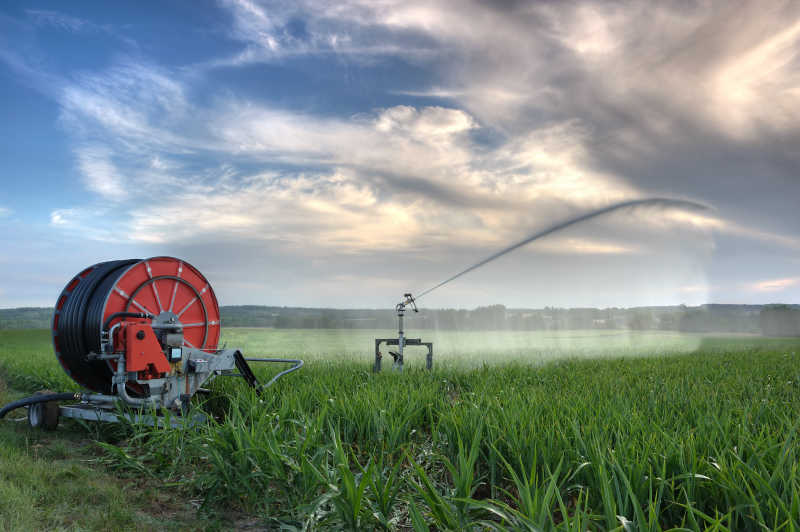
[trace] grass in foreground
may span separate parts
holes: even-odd
[[[76,424],[71,425],[72,429],[51,433],[30,429],[25,421],[5,421],[0,424],[0,530],[7,531],[60,530],[195,530],[214,527],[215,523],[197,518],[194,508],[188,503],[174,497],[151,480],[138,483],[122,482],[104,468],[102,454],[85,430]],[[6,387],[4,381],[0,378],[0,405],[24,395]],[[22,410],[7,417],[18,418],[25,414]]]
[[[369,361],[315,362],[271,388],[261,399],[234,380],[216,383],[214,398],[203,407],[217,418],[195,429],[171,430],[130,427],[125,445],[105,445],[110,464],[122,476],[151,476],[188,497],[200,499],[209,514],[233,507],[259,517],[262,526],[305,529],[385,529],[606,530],[664,530],[676,527],[692,530],[795,530],[800,528],[800,481],[796,440],[800,408],[799,341],[744,338],[719,340],[704,339],[696,352],[687,354],[653,346],[640,357],[556,361],[540,366],[516,362],[465,368],[450,363],[432,373],[412,369],[404,374],[370,374]],[[17,379],[52,379],[49,369],[38,370],[10,357],[2,341],[0,368]],[[41,337],[18,338],[36,359],[41,351],[54,361]]]

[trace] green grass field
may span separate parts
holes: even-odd
[[[197,522],[163,520],[164,527],[222,526],[234,510],[266,529],[531,530],[800,530],[800,482],[796,441],[800,410],[800,340],[747,337],[715,338],[664,333],[623,333],[615,331],[410,333],[435,342],[435,371],[423,371],[424,354],[409,353],[405,373],[370,373],[374,336],[391,336],[391,331],[347,331],[226,329],[223,340],[250,355],[296,355],[308,360],[306,367],[278,382],[260,398],[236,379],[218,380],[204,408],[212,419],[194,428],[98,427],[64,423],[52,439],[98,439],[102,458],[98,476],[125,484],[146,480],[178,500],[193,500],[201,507]],[[0,331],[0,374],[10,388],[5,397],[42,388],[61,390],[76,388],[56,363],[46,331]],[[22,423],[1,423],[2,453],[42,463],[30,449],[38,437]],[[96,521],[41,520],[47,501],[38,500],[17,523],[47,523],[47,528],[103,529]],[[0,479],[0,493],[20,493],[40,477],[35,472],[21,481],[5,474]],[[120,527],[146,527],[138,512],[115,517]],[[85,511],[97,517],[116,491]],[[8,517],[9,507],[0,502],[0,517]]]

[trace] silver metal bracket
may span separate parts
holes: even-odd
[[[68,418],[81,419],[91,421],[115,423],[120,421],[120,417],[134,424],[141,424],[152,426],[164,427],[167,425],[165,417],[151,415],[138,412],[125,413],[113,412],[107,408],[103,408],[99,406],[91,404],[80,404],[78,405],[65,405],[59,407],[59,412],[61,416]],[[180,416],[175,415],[169,416],[169,425],[173,428],[184,426],[192,427],[206,421],[206,417],[199,413],[193,415],[188,421]]]

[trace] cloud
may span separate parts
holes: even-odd
[[[702,4],[690,7],[677,4],[621,6],[611,3],[582,3],[493,6],[477,2],[460,2],[456,10],[451,3],[387,2],[376,5],[368,22],[374,26],[410,30],[422,33],[438,42],[444,75],[439,91],[461,95],[461,101],[484,122],[501,121],[507,127],[525,127],[534,108],[551,116],[578,113],[590,120],[606,120],[605,112],[624,105],[629,125],[648,129],[651,135],[667,136],[687,122],[739,138],[752,137],[766,128],[780,130],[797,127],[790,117],[800,102],[796,64],[800,40],[799,6],[792,2],[778,2],[765,9],[755,4]],[[647,139],[630,135],[625,124],[617,124],[619,141],[636,145]],[[342,10],[343,19],[355,9]],[[462,60],[452,61],[454,53]],[[511,96],[496,98],[497,93]]]
[[[69,224],[69,220],[71,216],[75,211],[71,209],[58,209],[51,212],[50,219],[50,224],[57,226],[64,226]]]
[[[545,220],[612,201],[637,196],[636,191],[607,175],[597,174],[584,166],[586,132],[574,121],[548,125],[492,149],[485,148],[471,136],[482,127],[469,113],[455,107],[398,105],[348,117],[325,117],[288,111],[252,101],[221,99],[213,106],[198,110],[184,96],[188,90],[167,73],[143,64],[128,64],[97,75],[85,76],[63,90],[62,117],[76,134],[75,154],[87,188],[106,201],[130,203],[122,211],[124,228],[115,232],[133,242],[162,243],[229,236],[308,244],[349,254],[389,246],[399,249],[470,243],[489,247],[499,245],[523,228],[541,225]],[[557,253],[629,253],[629,247],[574,239],[559,246]],[[51,222],[78,229],[87,225],[68,220],[59,210]],[[241,168],[255,165],[267,168],[284,165],[280,170],[245,171]],[[223,158],[232,164],[196,164]],[[107,233],[93,230],[86,233],[104,239]],[[184,153],[195,161],[186,166]]]
[[[666,218],[702,229],[725,233],[744,238],[756,240],[773,244],[789,249],[800,250],[800,239],[785,235],[772,233],[744,226],[732,220],[728,220],[717,217],[704,215],[682,211],[673,211]]]
[[[665,266],[651,258],[683,250],[705,257],[713,245],[709,235],[722,235],[736,243],[760,243],[793,252],[800,248],[796,211],[797,121],[790,118],[798,103],[796,4],[779,2],[766,7],[707,3],[624,6],[600,2],[562,3],[367,0],[275,2],[251,0],[227,0],[220,3],[231,14],[222,31],[241,46],[235,53],[182,67],[161,66],[140,54],[111,57],[108,68],[73,73],[63,78],[40,76],[17,55],[0,53],[7,63],[37,82],[61,106],[60,122],[69,135],[77,169],[88,193],[85,202],[51,209],[51,228],[103,242],[114,240],[149,249],[200,249],[211,262],[219,249],[252,262],[256,254],[324,270],[333,257],[344,256],[370,271],[402,276],[407,253],[433,264],[465,263],[556,221],[616,202],[650,196],[679,197],[713,203],[719,210],[703,216],[677,211],[632,212],[604,219],[536,244],[528,253],[553,258],[559,277],[565,266],[604,264],[624,276],[626,263],[647,264],[653,272]],[[366,78],[378,72],[385,90],[359,107],[340,106],[335,91],[276,99],[272,91],[240,92],[237,85],[261,63],[292,67],[297,59],[299,68],[341,68],[326,83],[350,83],[349,68]],[[88,23],[41,11],[29,13],[39,26],[86,32]],[[684,258],[678,286],[699,286],[694,257]],[[414,75],[384,73],[402,64]]]
[[[74,133],[76,159],[88,189],[107,202],[125,202],[115,222],[104,221],[103,227],[114,226],[114,237],[152,246],[227,239],[270,242],[302,255],[371,253],[378,249],[433,250],[445,254],[448,248],[471,246],[490,251],[546,224],[619,201],[641,197],[641,192],[616,176],[591,168],[592,131],[579,120],[550,121],[488,146],[475,135],[489,128],[463,109],[438,105],[396,105],[348,116],[326,116],[287,110],[258,101],[222,96],[200,109],[188,97],[191,80],[145,63],[128,61],[104,72],[81,77],[62,88],[62,119]],[[554,254],[617,255],[658,252],[640,233],[647,224],[633,228],[617,222],[615,239],[577,233],[536,246],[537,252]],[[109,235],[84,222],[92,209],[83,207],[79,218],[73,215],[65,226],[101,241]],[[671,213],[650,213],[650,230],[664,236],[664,227],[651,224],[655,220],[668,220]],[[671,230],[691,227],[690,221],[673,218]]]
[[[612,238],[606,237],[575,237],[553,236],[532,245],[532,251],[541,254],[564,255],[629,255],[652,252],[653,250],[639,242],[625,241],[616,241]]]
[[[666,181],[689,197],[713,199],[723,207],[735,207],[750,226],[759,226],[757,211],[769,207],[775,215],[792,216],[794,207],[787,200],[778,205],[774,195],[792,187],[800,157],[794,148],[800,140],[798,121],[792,118],[800,104],[798,57],[800,49],[800,4],[787,0],[771,3],[768,8],[752,3],[707,2],[688,4],[665,3],[624,6],[601,2],[561,3],[517,3],[442,0],[438,2],[350,0],[333,4],[319,0],[305,0],[289,4],[255,0],[223,2],[234,18],[233,32],[250,51],[270,48],[261,42],[267,35],[278,43],[279,52],[250,53],[249,61],[282,62],[289,56],[322,54],[328,36],[345,34],[351,48],[409,63],[430,73],[420,85],[390,88],[392,94],[418,98],[438,98],[470,114],[482,127],[501,133],[510,143],[550,124],[571,123],[582,129],[583,167],[628,183],[630,188],[664,195]],[[751,206],[737,206],[744,195],[752,198]],[[757,194],[752,194],[753,179],[759,180]],[[359,54],[342,52],[348,59]]]
[[[125,242],[119,238],[119,232],[124,215],[121,219],[119,213],[103,206],[85,205],[87,206],[54,209],[50,212],[49,221],[51,227],[64,234],[77,237],[82,240],[94,241],[109,244],[119,244]]]
[[[96,26],[87,20],[76,17],[55,11],[49,10],[38,10],[30,9],[25,11],[31,19],[38,25],[43,26],[50,26],[59,29],[71,32],[78,32],[85,29],[96,28]]]
[[[169,124],[187,120],[186,113],[188,105],[185,97],[183,84],[175,80],[173,74],[149,64],[126,59],[102,74],[82,74],[75,82],[64,82],[58,99],[61,106],[61,118],[66,127],[74,128],[76,134],[88,137],[96,133],[98,129],[114,136],[109,139],[122,144],[129,150],[138,149],[143,152],[154,146],[175,150],[186,149],[185,143],[190,137],[173,133]]]
[[[53,10],[33,9],[27,9],[25,12],[29,19],[36,26],[40,28],[49,28],[77,35],[84,34],[99,33],[117,40],[123,43],[130,49],[138,49],[138,44],[134,40],[123,35],[121,29],[108,24],[97,24],[89,20]]]
[[[80,147],[76,151],[79,168],[85,178],[86,184],[89,190],[107,199],[116,200],[125,199],[128,195],[124,185],[124,181],[111,159],[112,153],[103,146],[88,146]]]
[[[248,61],[283,61],[287,55],[310,55],[335,51],[328,43],[346,35],[349,51],[340,52],[347,57],[358,57],[356,50],[420,65],[432,72],[428,86],[394,89],[393,94],[444,99],[468,112],[482,124],[515,137],[541,126],[541,122],[580,120],[595,163],[640,187],[655,187],[659,184],[631,163],[646,164],[667,151],[673,161],[697,150],[742,149],[742,142],[760,144],[765,137],[789,136],[787,147],[795,144],[800,135],[793,111],[800,107],[800,71],[796,68],[800,46],[800,5],[791,1],[773,2],[767,9],[752,3],[647,4],[628,6],[597,2],[565,3],[420,2],[406,1],[371,2],[354,0],[332,3],[310,0],[288,4],[265,1],[231,1],[223,3],[233,15],[233,35],[245,43]],[[730,189],[735,195],[745,184]],[[699,191],[699,183],[685,185]]]
[[[769,89],[791,82],[785,71],[796,35],[790,26],[766,42],[751,31],[737,37],[711,37],[717,48],[693,55],[675,47],[684,42],[694,51],[709,43],[695,36],[707,28],[726,27],[717,10],[656,7],[651,10],[619,9],[609,4],[500,6],[480,3],[441,3],[347,1],[335,5],[308,0],[292,4],[233,0],[222,3],[232,13],[231,35],[244,43],[247,61],[277,61],[299,55],[325,54],[396,56],[429,64],[442,74],[429,87],[404,92],[410,96],[448,98],[448,105],[396,105],[349,116],[327,116],[284,109],[268,103],[222,94],[199,108],[189,96],[199,79],[128,57],[104,72],[85,74],[63,85],[60,95],[63,122],[74,133],[76,161],[88,189],[110,202],[147,197],[124,211],[135,230],[125,232],[133,240],[160,242],[224,233],[291,241],[307,238],[351,252],[383,245],[418,247],[443,242],[474,242],[490,247],[548,221],[617,201],[641,197],[651,183],[631,178],[630,171],[608,162],[654,157],[654,139],[672,136],[683,119],[712,125],[721,118],[674,88],[689,75],[703,91],[714,85],[711,78],[737,60],[729,51],[751,49],[759,58],[773,60]],[[795,246],[794,238],[743,226],[721,215],[704,221],[677,217],[671,223],[764,239],[786,246]],[[770,10],[754,12],[763,28],[781,29],[780,16]],[[740,102],[734,105],[754,121],[778,124]],[[475,133],[491,132],[498,139],[491,145],[482,144]],[[583,250],[629,252],[617,243]],[[627,117],[609,119],[625,102]],[[203,212],[219,213],[207,224]],[[152,190],[170,191],[155,197]]]
[[[384,33],[371,31],[376,25],[376,8],[368,3],[346,1],[333,4],[315,1],[285,2],[242,0],[226,0],[221,3],[232,15],[233,25],[230,31],[230,36],[247,44],[246,48],[234,56],[209,62],[213,66],[239,66],[252,63],[278,61],[302,55],[336,55],[362,61],[369,61],[378,56],[402,55],[406,57],[416,56],[422,58],[434,54],[435,50],[427,43],[421,42],[419,32],[396,31],[389,39]]]
[[[775,279],[756,282],[748,285],[748,290],[756,292],[779,292],[791,287],[800,285],[800,277],[798,278],[791,278]]]
[[[679,288],[680,292],[688,294],[704,293],[708,292],[711,287],[703,284],[694,284],[692,285],[684,285]]]
[[[13,214],[13,210],[7,207],[0,206],[0,218],[8,217],[12,215]]]
[[[759,132],[762,125],[781,130],[792,129],[797,126],[792,117],[793,111],[800,103],[800,73],[795,66],[800,56],[800,21],[786,26],[786,21],[776,20],[771,24],[761,26],[758,31],[769,31],[770,35],[765,38],[763,34],[756,34],[756,28],[751,29],[738,47],[739,54],[731,54],[716,67],[711,75],[710,93],[712,105],[710,111],[715,119],[727,127],[734,135],[741,136]]]

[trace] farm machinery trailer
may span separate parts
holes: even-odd
[[[219,349],[220,317],[218,304],[211,286],[202,274],[187,262],[171,257],[155,257],[143,260],[122,260],[99,263],[82,271],[69,282],[57,300],[52,323],[52,341],[56,356],[64,371],[85,390],[77,393],[53,393],[45,392],[11,403],[0,409],[0,418],[15,408],[27,407],[30,426],[55,429],[60,416],[110,422],[118,421],[120,415],[153,424],[162,423],[161,417],[147,414],[167,410],[180,415],[188,414],[191,397],[204,390],[203,385],[220,375],[239,376],[259,391],[283,376],[302,367],[303,361],[298,359],[246,358],[239,349]],[[249,362],[287,363],[293,366],[280,372],[264,385],[259,383],[250,366]],[[118,404],[134,408],[120,410]],[[59,405],[61,401],[74,404]]]

